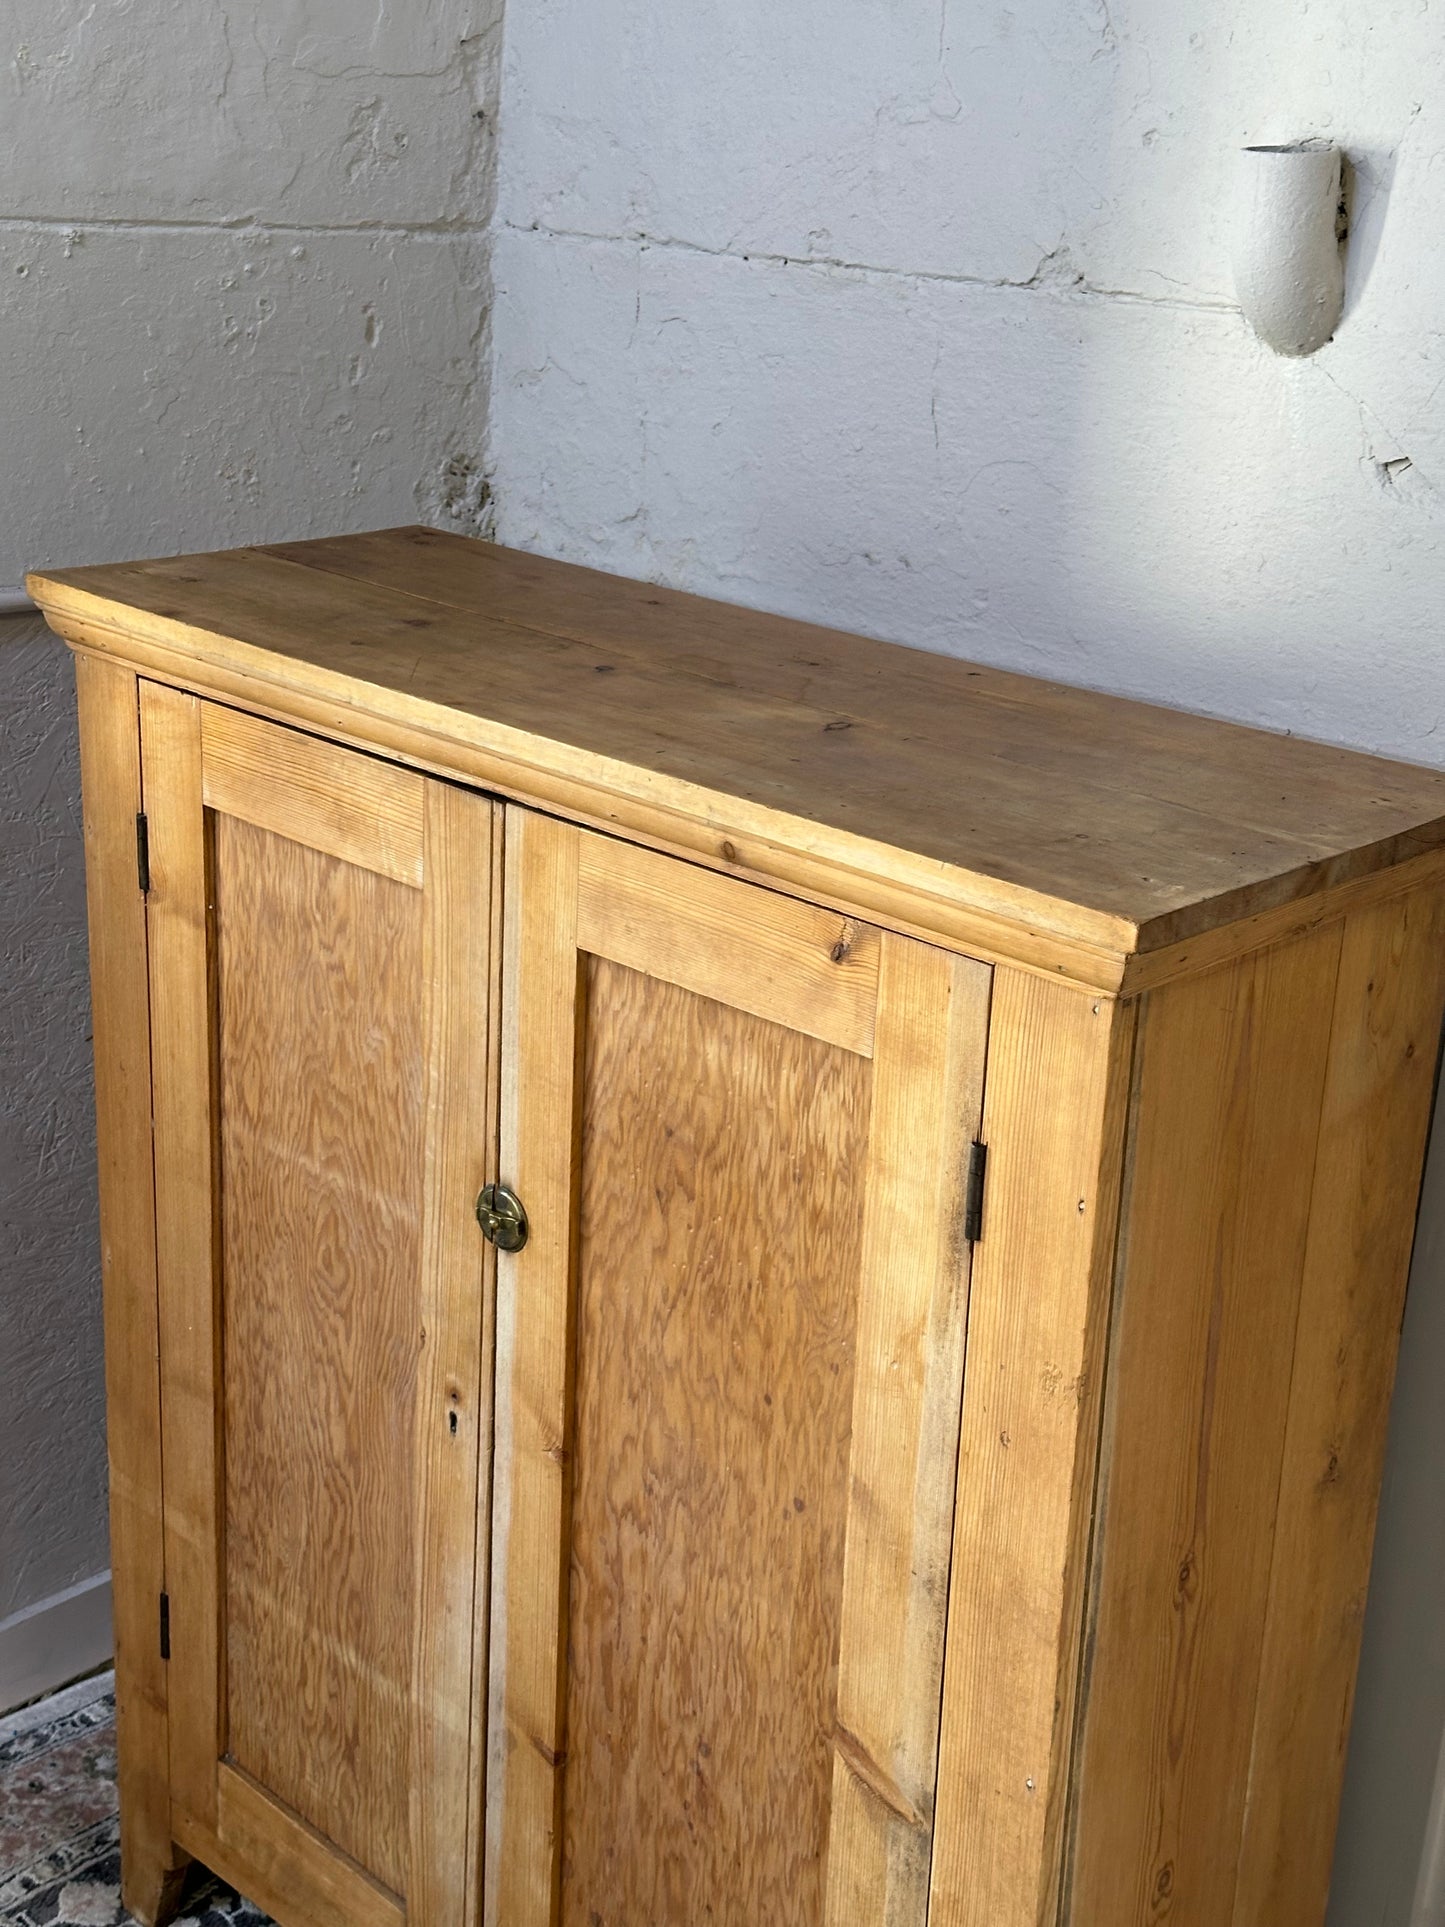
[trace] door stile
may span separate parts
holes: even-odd
[[[953,1927],[1031,1927],[1057,1919],[1061,1839],[1071,1771],[1084,1587],[1099,1436],[1103,1354],[1110,1311],[1135,1008],[1002,965],[995,972],[984,1127],[990,1150],[985,1236],[974,1254],[942,1716],[941,1763],[932,1886],[932,1917]]]
[[[490,1322],[486,1307],[487,1251],[473,1208],[488,1166],[492,1110],[489,1077],[492,824],[494,807],[487,798],[451,786],[428,784],[424,804],[424,1148],[420,1351],[416,1395],[415,1587],[407,1918],[413,1927],[458,1927],[468,1912],[468,1861],[456,1845],[477,1833],[471,1806],[473,1616],[477,1562],[456,1556],[477,1527],[480,1444],[490,1430],[490,1396],[483,1360]]]
[[[159,1601],[165,1585],[151,1105],[150,1023],[145,900],[139,887],[134,819],[143,806],[138,681],[132,670],[82,652],[75,661],[83,785],[101,1219],[114,1601],[123,1900],[131,1912],[148,1922],[168,1912],[184,1861],[171,1842],[167,1676],[158,1636]]]
[[[170,1604],[170,1772],[172,1789],[185,1789],[184,1814],[214,1832],[217,1815],[217,1763],[221,1750],[219,1578],[219,1334],[214,1056],[215,1022],[208,937],[208,850],[202,796],[201,705],[196,698],[158,684],[140,683],[141,735],[150,841],[149,946],[158,1300],[165,1485],[165,1565]]]
[[[496,1383],[496,1322],[497,1254],[490,1242],[483,1241],[480,1459],[476,1496],[472,1631],[471,1708],[466,1863],[469,1872],[461,1927],[481,1927],[485,1876],[488,1712],[491,1611],[491,1560]],[[493,802],[490,815],[488,916],[487,1045],[486,1065],[487,1117],[482,1182],[498,1181],[502,1051],[502,975],[506,814],[502,804]]]
[[[825,1920],[832,1927],[870,1920],[922,1927],[927,1917],[939,1740],[939,1716],[971,1262],[964,1226],[970,1152],[980,1127],[992,970],[981,964],[885,932],[881,938],[853,1406]]]
[[[497,1263],[496,1394],[485,1921],[488,1927],[552,1927],[559,1899],[566,1679],[563,1661],[569,1550],[577,1155],[583,998],[577,944],[579,832],[547,817],[507,808],[500,1176],[522,1194],[532,1227],[528,1244]]]

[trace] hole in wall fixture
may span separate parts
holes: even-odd
[[[1279,354],[1298,357],[1314,353],[1332,337],[1343,309],[1342,151],[1326,141],[1306,140],[1279,145],[1247,147],[1240,151],[1232,264],[1236,290],[1244,315],[1259,338]]]

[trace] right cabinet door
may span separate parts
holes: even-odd
[[[964,1218],[968,1165],[979,1125],[991,974],[987,967],[732,878],[513,808],[506,830],[502,1176],[520,1195],[531,1225],[524,1248],[500,1256],[486,1914],[491,1927],[925,1927],[970,1257]]]

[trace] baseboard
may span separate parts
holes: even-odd
[[[0,1622],[0,1716],[105,1664],[113,1654],[111,1574],[107,1570]]]

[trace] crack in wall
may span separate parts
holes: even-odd
[[[1109,287],[1090,282],[1070,260],[1067,249],[1060,246],[1047,251],[1027,278],[996,277],[938,270],[894,268],[831,256],[787,254],[766,250],[717,247],[638,229],[622,235],[556,227],[540,222],[519,223],[507,220],[499,225],[512,233],[600,245],[659,249],[748,264],[759,263],[791,269],[918,284],[929,283],[1015,292],[1040,293],[1063,299],[1104,300],[1231,317],[1239,316],[1238,303],[1204,296],[1166,296],[1135,289]]]
[[[1412,488],[1434,508],[1438,506],[1438,485],[1429,464],[1422,466],[1415,456],[1404,453],[1405,443],[1415,438],[1399,435],[1368,403],[1315,358],[1311,358],[1312,369],[1355,407],[1358,415],[1361,444],[1360,464],[1380,486],[1391,490],[1400,488],[1407,475],[1416,477]],[[1396,452],[1380,453],[1382,449]]]

